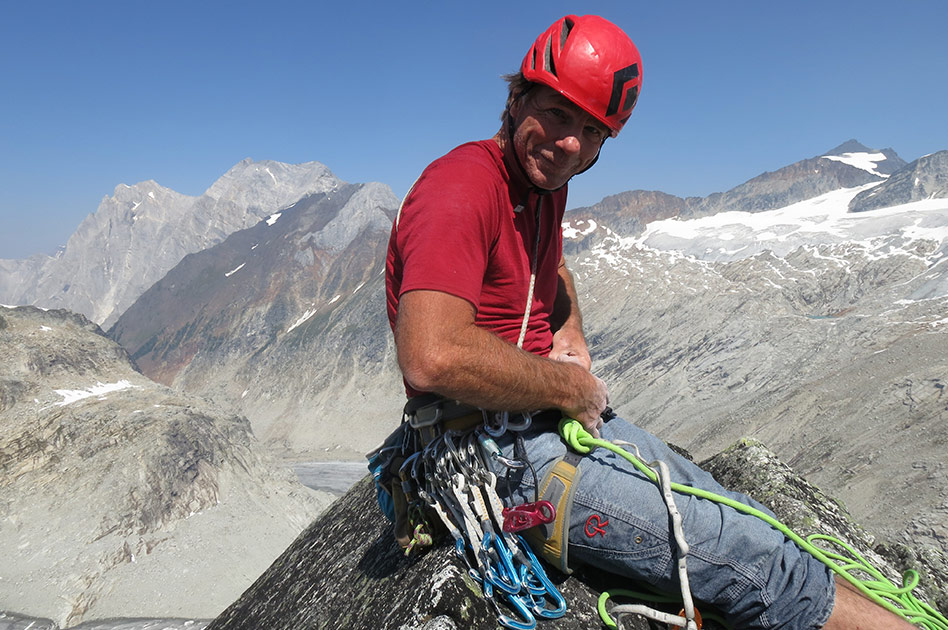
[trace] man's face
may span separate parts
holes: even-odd
[[[513,138],[514,149],[532,183],[539,188],[553,190],[563,186],[572,176],[588,167],[597,156],[603,141],[609,134],[607,127],[582,109],[548,86],[538,85],[523,98],[513,102],[510,110],[516,129]]]

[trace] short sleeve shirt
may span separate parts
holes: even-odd
[[[566,188],[543,195],[529,188],[518,167],[507,168],[512,156],[506,156],[493,139],[462,145],[428,166],[405,197],[392,230],[386,260],[387,312],[394,330],[400,296],[411,290],[437,290],[468,300],[476,309],[476,324],[512,343],[517,343],[528,299],[533,255],[537,252],[534,295],[523,347],[527,351],[546,356],[552,347],[551,315],[558,288],[558,267],[562,251],[561,223],[566,201]]]

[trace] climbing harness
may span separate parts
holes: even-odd
[[[609,628],[621,628],[621,616],[632,613],[641,614],[678,627],[690,627],[689,606],[694,614],[693,620],[700,629],[699,617],[690,599],[685,560],[688,551],[672,496],[673,492],[687,494],[720,503],[763,520],[823,563],[874,602],[911,623],[929,630],[948,630],[948,619],[928,604],[917,599],[912,593],[919,580],[917,572],[910,570],[904,574],[902,587],[894,585],[879,571],[870,565],[860,554],[840,540],[824,535],[813,535],[805,539],[771,516],[748,505],[708,491],[672,482],[668,478],[667,469],[661,462],[645,465],[638,456],[621,447],[634,445],[612,442],[592,437],[578,421],[564,418],[559,425],[559,433],[570,448],[583,455],[598,447],[610,450],[628,461],[655,483],[659,484],[668,506],[679,550],[679,572],[684,610],[681,615],[662,618],[649,614],[652,610],[640,605],[617,606],[608,611],[605,603],[613,596],[608,591],[601,594],[598,613]],[[615,590],[614,595],[632,596],[637,599],[650,599],[647,595]],[[834,546],[838,551],[824,550],[818,544]],[[860,579],[854,575],[858,572],[868,575],[870,579]]]

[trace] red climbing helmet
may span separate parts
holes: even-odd
[[[628,119],[637,100],[642,80],[642,66],[641,57],[634,43],[620,28],[604,18],[593,15],[580,16],[570,15],[557,21],[539,36],[523,60],[521,71],[526,79],[546,85],[562,94],[606,125],[615,137]]]

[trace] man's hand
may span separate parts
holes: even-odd
[[[578,400],[575,408],[564,408],[563,412],[569,417],[578,420],[594,438],[600,438],[600,430],[604,422],[601,416],[608,404],[608,392],[606,383],[583,368],[586,372],[585,376],[587,381],[583,397]]]

